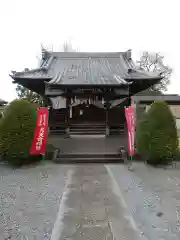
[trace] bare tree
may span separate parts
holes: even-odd
[[[159,53],[155,53],[143,52],[142,56],[141,56],[139,61],[137,61],[137,67],[146,71],[147,72],[152,72],[161,73],[161,75],[163,78],[160,83],[152,87],[152,90],[156,90],[165,91],[167,90],[167,87],[170,82],[170,78],[172,73],[172,68],[171,68],[163,63],[163,61],[164,57]]]

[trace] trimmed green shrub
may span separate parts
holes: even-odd
[[[36,123],[36,109],[32,104],[27,101],[23,100],[15,100],[9,104],[6,109],[4,116],[1,120],[0,127],[0,152],[4,159],[8,161],[9,163],[17,165],[29,164],[30,163],[38,160],[40,156],[29,156],[29,152],[31,144],[34,134],[34,130]]]
[[[147,154],[148,144],[148,135],[149,137],[148,128],[148,122],[146,118],[147,118],[146,114],[145,112],[143,118],[139,121],[137,123],[136,130],[135,141],[136,145],[137,153],[141,153],[141,155],[145,155]]]
[[[156,165],[161,164],[166,164],[170,161],[177,155],[178,149],[178,139],[175,119],[171,112],[171,111],[166,103],[162,101],[157,101],[152,104],[148,112],[144,114],[143,119],[137,124],[136,141],[138,152],[145,156],[148,160],[146,161],[150,164]]]

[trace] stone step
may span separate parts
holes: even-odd
[[[112,135],[125,135],[125,130],[119,130],[121,129],[117,130],[119,129],[115,130],[109,130],[109,134]]]
[[[74,126],[70,125],[70,129],[104,129],[107,127],[104,125],[98,126],[96,125],[92,126],[94,125],[89,126],[85,125],[87,126],[81,125],[83,126],[77,125],[79,126]]]
[[[71,131],[70,130],[69,135],[106,135],[106,131]]]
[[[62,123],[64,124],[60,123],[49,123],[49,127],[52,128],[66,128],[66,124]]]
[[[101,134],[106,132],[106,129],[78,129],[74,130],[70,129],[69,132],[75,134],[81,133],[84,134],[88,134],[86,133],[92,134],[96,134],[100,133]]]
[[[66,129],[66,127],[61,127],[56,126],[48,128],[51,130],[62,130],[62,131]]]
[[[58,129],[52,130],[50,128],[50,134],[53,135],[65,135],[66,133],[66,129],[60,130],[56,130]]]
[[[81,126],[83,127],[77,126],[79,127],[74,127],[70,126],[70,129],[77,130],[75,129],[80,129],[84,130],[91,129],[89,130],[93,129],[91,130],[96,129],[106,129],[106,126],[98,127],[97,126],[87,127]]]
[[[118,153],[105,153],[107,152],[99,153],[83,152],[78,152],[66,153],[62,153],[60,152],[58,156],[58,157],[60,156],[64,158],[70,158],[68,157],[72,158],[76,157],[76,158],[78,157],[83,158],[81,157],[92,158],[90,157],[95,158],[100,158],[98,157],[103,158],[101,157],[108,158],[113,158],[111,157],[115,158],[114,157],[118,158],[122,157],[121,153],[120,152]]]
[[[70,129],[69,134],[70,135],[106,135],[106,129],[94,130],[95,129],[88,130],[84,130],[78,129],[74,130]],[[66,129],[61,129],[63,130],[57,129],[51,129],[50,132],[50,134],[55,135],[62,135],[66,134]],[[109,134],[110,136],[119,135],[125,135],[125,131],[110,131]]]
[[[117,163],[115,164],[120,164],[124,163],[123,159],[119,159],[115,158],[114,159],[110,158],[112,159],[102,158],[97,158],[99,159],[94,158],[88,159],[90,158],[81,158],[75,159],[67,158],[69,159],[65,158],[57,158],[54,162],[58,164],[113,164]]]
[[[123,128],[109,128],[110,131],[125,131],[127,129]]]
[[[103,135],[101,136],[106,136],[106,133],[104,132],[90,132],[92,133],[86,132],[70,132],[69,135],[72,136],[96,136],[101,135],[99,136]]]
[[[72,135],[105,135],[106,133],[106,125],[104,124],[97,124],[96,122],[93,126],[93,124],[71,124],[69,131],[69,134]]]
[[[91,134],[86,133],[84,134],[69,134],[69,136],[72,140],[73,138],[76,139],[83,139],[83,141],[89,139],[93,140],[97,139],[106,138],[106,134],[105,133]]]
[[[107,128],[103,126],[104,127],[71,127],[71,125],[69,129],[72,130],[86,130],[84,131],[91,130],[103,130]]]
[[[100,123],[92,122],[90,123],[73,123],[70,125],[75,126],[100,126],[104,125],[105,127],[105,123]]]
[[[112,132],[114,133],[110,132],[109,135],[110,136],[125,136],[125,133],[117,132]]]
[[[122,163],[124,162],[121,154],[119,153],[93,153],[66,153],[62,154],[62,153],[56,158],[55,162],[58,163],[73,163],[71,164],[78,163]]]

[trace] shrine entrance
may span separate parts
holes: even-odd
[[[92,104],[84,104],[86,103],[82,104],[72,107],[72,113],[70,117],[70,122],[77,123],[106,123],[106,112],[104,108],[101,108],[96,106]]]
[[[126,148],[127,140],[127,130],[124,112],[124,107],[131,105],[131,96],[152,86],[159,83],[162,78],[162,74],[148,73],[144,71],[136,68],[131,56],[131,50],[124,52],[54,52],[48,51],[43,48],[41,61],[39,68],[19,72],[13,71],[11,77],[13,78],[13,82],[27,88],[32,91],[37,93],[43,97],[45,106],[49,108],[49,134],[55,136],[56,141],[51,143],[60,150],[56,160],[62,162],[63,158],[66,162],[71,159],[89,162],[100,160],[102,163],[114,159],[119,163],[121,155],[119,157],[120,147]]]

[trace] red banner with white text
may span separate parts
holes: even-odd
[[[131,157],[132,156],[134,155],[134,143],[135,129],[134,112],[133,106],[129,106],[128,108],[125,108],[125,115],[127,124],[128,134],[128,151]]]
[[[31,145],[30,152],[31,155],[44,155],[45,153],[46,147],[46,143],[48,131],[48,108],[42,108],[44,107],[37,109],[37,115],[36,126],[34,132],[34,137]]]

